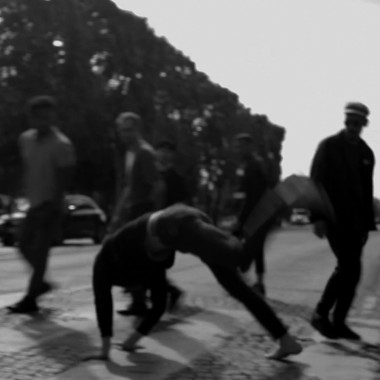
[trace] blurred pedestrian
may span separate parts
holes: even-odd
[[[178,202],[187,203],[189,202],[189,197],[184,176],[180,174],[175,165],[177,154],[177,149],[176,144],[172,141],[167,139],[165,140],[161,140],[157,145],[156,149],[158,161],[158,168],[164,182],[165,186],[164,199],[163,203],[164,207],[174,204]]]
[[[164,313],[166,304],[167,290],[165,286],[164,271],[171,263],[175,252],[191,253],[200,258],[211,271],[222,287],[233,297],[240,301],[264,327],[278,343],[278,347],[268,357],[275,359],[281,359],[293,354],[299,354],[302,349],[296,340],[288,333],[287,329],[264,299],[246,285],[237,268],[238,259],[242,254],[242,245],[237,238],[214,226],[210,218],[198,209],[178,203],[156,212],[149,213],[126,225],[109,238],[95,260],[93,281],[97,319],[102,339],[102,349],[98,359],[108,359],[111,344],[112,330],[112,286],[122,286],[136,276],[145,279],[152,292],[152,307],[132,333],[125,340],[120,347],[127,351],[134,350],[138,341],[148,334]],[[140,274],[130,274],[141,270]]]
[[[239,161],[239,165],[237,171],[239,182],[239,191],[243,196],[243,200],[237,222],[235,233],[238,237],[242,235],[242,228],[250,213],[265,193],[271,186],[268,175],[265,171],[262,161],[255,153],[253,137],[248,133],[241,133],[235,136],[235,146]],[[264,277],[265,277],[265,258],[264,251],[266,238],[273,224],[273,218],[262,225],[252,238],[246,240],[245,245],[246,254],[240,265],[241,272],[248,272],[253,261],[255,264],[256,278],[256,282],[252,287],[262,295],[266,293]]]
[[[167,207],[179,202],[184,203],[188,203],[189,199],[185,178],[179,173],[175,166],[177,154],[177,149],[176,145],[172,140],[164,139],[159,142],[156,147],[158,162],[158,168],[164,182],[165,188],[163,206]],[[168,306],[169,310],[174,311],[177,306],[179,301],[183,296],[183,291],[176,286],[172,281],[167,278],[167,284],[169,295],[169,299]]]
[[[375,160],[372,150],[360,136],[364,127],[368,124],[369,109],[366,105],[356,102],[350,102],[345,107],[344,129],[338,133],[323,140],[319,145],[314,156],[311,168],[311,177],[318,184],[322,186],[330,199],[336,215],[336,223],[332,223],[322,220],[317,220],[314,225],[315,233],[320,237],[326,236],[337,261],[336,267],[327,283],[321,298],[316,307],[311,323],[321,334],[329,338],[343,338],[359,340],[360,336],[346,325],[346,321],[361,275],[361,258],[363,248],[368,238],[369,231],[376,229],[374,220],[373,201],[373,175]]]
[[[157,157],[154,148],[146,141],[142,138],[142,121],[140,116],[131,112],[122,112],[116,119],[116,124],[118,140],[117,175],[117,202],[111,217],[111,221],[108,230],[109,233],[114,232],[124,224],[140,216],[145,213],[161,208],[163,203],[163,197],[164,187],[163,182],[157,168]],[[129,289],[132,297],[132,301],[129,307],[119,312],[123,315],[133,315],[145,313],[147,309],[145,298],[145,291],[141,287],[137,286],[133,289]]]
[[[22,133],[19,138],[19,147],[23,163],[25,192],[30,206],[21,229],[19,244],[19,250],[30,266],[32,271],[28,287],[25,296],[17,303],[7,308],[11,313],[31,313],[39,310],[36,299],[52,289],[52,284],[45,280],[45,274],[47,267],[49,250],[58,235],[64,209],[64,193],[67,189],[72,179],[75,162],[75,154],[73,146],[69,139],[60,130],[57,125],[56,100],[50,96],[37,96],[30,99],[27,104],[27,116],[31,128]]]
[[[134,219],[145,213],[162,207],[163,199],[163,183],[157,168],[157,156],[154,149],[142,136],[142,132],[143,124],[140,116],[131,112],[122,112],[116,119],[116,124],[118,141],[117,158],[117,185],[116,204],[112,213],[111,220],[108,230],[112,232],[123,225],[126,222]]]

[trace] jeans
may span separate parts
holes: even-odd
[[[20,231],[19,248],[21,254],[31,267],[32,272],[28,287],[26,296],[31,299],[36,299],[41,293],[48,261],[48,254],[61,225],[62,219],[62,205],[51,202],[47,202],[29,209]]]
[[[243,304],[251,314],[255,317],[274,339],[282,337],[287,331],[287,329],[264,299],[247,285],[241,276],[238,271],[238,265],[242,256],[242,246],[237,238],[221,230],[210,224],[202,222],[198,220],[187,232],[182,241],[188,249],[187,251],[199,257],[209,268],[221,286],[234,298]]]
[[[246,241],[244,245],[244,253],[242,257],[241,261],[239,265],[240,269],[244,272],[248,271],[253,261],[255,262],[255,270],[257,275],[263,275],[265,272],[265,251],[264,253],[266,239],[271,230],[273,226],[273,222],[271,219],[270,221],[262,225],[253,236],[249,237]]]
[[[361,262],[362,250],[367,240],[368,236],[368,232],[352,231],[334,231],[328,235],[328,240],[332,250],[337,259],[337,264],[335,269],[328,281],[321,298],[316,309],[317,313],[323,316],[327,317],[332,309],[333,312],[332,319],[335,324],[340,324],[344,323],[354,299],[357,287],[359,283],[361,274]]]
[[[287,331],[287,329],[282,322],[277,316],[273,310],[262,297],[250,288],[244,281],[236,269],[227,267],[222,265],[216,265],[212,263],[209,264],[206,262],[209,268],[221,286],[234,298],[241,302],[247,309],[271,335],[273,339],[280,339]]]

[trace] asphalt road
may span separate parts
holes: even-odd
[[[269,237],[266,247],[268,296],[273,299],[280,300],[310,308],[314,306],[334,266],[334,260],[326,241],[316,238],[309,227],[288,227],[279,229]],[[58,285],[61,290],[73,291],[80,289],[90,288],[92,263],[99,246],[92,245],[90,241],[67,241],[65,246],[54,248],[50,256],[49,271],[50,278]],[[174,267],[169,271],[169,276],[194,299],[201,298],[217,301],[218,297],[224,295],[224,291],[216,284],[209,271],[198,259],[192,256],[178,253]],[[357,307],[374,310],[378,307],[377,294],[380,288],[380,232],[375,232],[371,234],[364,253],[364,264],[362,280],[356,302]],[[28,277],[28,269],[20,258],[16,249],[12,248],[0,247],[0,295],[24,291]],[[255,279],[253,267],[249,278],[253,283]]]
[[[344,342],[335,342],[333,346],[319,337],[307,322],[334,265],[334,260],[326,241],[317,239],[308,227],[291,228],[287,227],[274,232],[267,243],[267,284],[268,300],[289,326],[291,331],[303,343],[305,350],[290,363],[268,363],[264,356],[273,343],[238,302],[225,295],[224,291],[215,281],[206,267],[196,257],[178,253],[175,265],[168,275],[187,292],[184,302],[177,315],[169,315],[162,322],[157,332],[144,340],[145,351],[136,357],[126,357],[113,349],[114,368],[96,363],[82,364],[81,355],[98,343],[91,287],[91,270],[94,257],[99,248],[86,241],[72,241],[51,251],[49,275],[58,284],[59,289],[45,297],[41,304],[43,312],[41,316],[31,319],[26,316],[9,316],[2,307],[17,300],[23,292],[28,278],[27,268],[14,249],[0,247],[0,313],[2,338],[0,348],[0,378],[13,380],[29,378],[66,380],[79,379],[151,379],[240,379],[244,378],[269,379],[329,380],[334,379],[378,379],[378,354],[373,351],[379,340],[380,290],[380,233],[373,233],[365,249],[363,275],[357,298],[351,314],[351,323],[365,339],[364,343],[357,346]],[[134,324],[133,319],[120,318],[115,314],[115,336],[120,337]],[[115,288],[116,307],[125,306],[125,296]],[[253,269],[248,281],[255,282]]]

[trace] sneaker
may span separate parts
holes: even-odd
[[[136,316],[140,316],[145,315],[148,311],[148,307],[144,304],[131,304],[130,307],[123,310],[118,310],[117,313],[123,316],[129,316],[133,315]]]
[[[6,307],[9,312],[9,313],[18,314],[30,314],[35,313],[39,311],[39,308],[35,300],[25,298],[13,305]]]
[[[336,324],[335,326],[334,324],[334,329],[336,332],[339,338],[341,338],[351,340],[357,340],[355,341],[361,340],[361,339],[360,335],[355,332],[351,329],[345,324]]]
[[[328,318],[315,313],[312,318],[311,321],[311,325],[322,335],[330,339],[337,339],[338,335],[334,327]]]
[[[254,283],[256,284],[252,285],[252,290],[259,294],[263,297],[267,296],[266,295],[266,290],[264,284],[260,283]]]

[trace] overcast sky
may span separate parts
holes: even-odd
[[[308,174],[311,160],[317,145],[321,139],[343,128],[343,108],[347,101],[356,100],[364,102],[371,110],[369,127],[364,130],[363,137],[373,149],[379,161],[375,173],[375,194],[380,197],[380,0],[173,0],[114,0],[118,6],[145,18],[158,36],[165,36],[168,41],[196,63],[197,69],[206,73],[212,81],[235,92],[245,106],[251,108],[252,113],[266,114],[271,121],[286,128],[286,138],[283,148],[283,174],[299,173]]]

